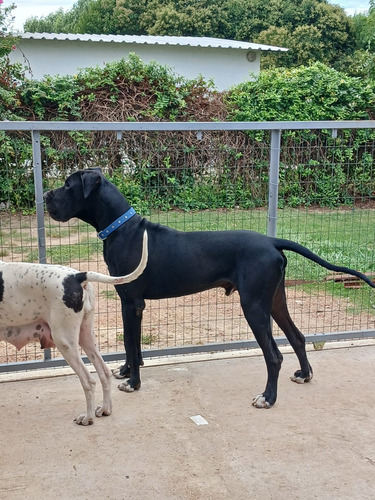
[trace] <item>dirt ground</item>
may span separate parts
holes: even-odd
[[[111,416],[96,420],[93,426],[82,428],[71,421],[84,407],[84,396],[77,377],[64,370],[59,377],[23,380],[27,375],[0,375],[0,412],[2,427],[0,442],[0,499],[7,500],[51,498],[67,500],[100,498],[114,500],[129,499],[142,500],[301,499],[375,499],[375,459],[374,420],[375,394],[373,383],[375,343],[361,341],[354,346],[348,343],[328,345],[321,351],[310,351],[309,357],[314,370],[314,380],[304,385],[293,384],[288,378],[298,366],[295,356],[284,347],[284,362],[279,379],[279,398],[273,409],[262,410],[251,407],[251,398],[263,390],[265,383],[265,364],[258,351],[216,355],[209,358],[200,356],[181,358],[167,365],[163,360],[148,362],[142,370],[142,390],[130,394],[118,391],[113,378],[114,411]],[[189,418],[200,414],[208,425],[198,425]]]

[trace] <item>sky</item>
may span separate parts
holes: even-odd
[[[63,8],[65,11],[71,9],[77,0],[3,0],[2,6],[4,7],[13,3],[18,7],[13,12],[15,19],[13,26],[15,30],[23,31],[23,25],[26,20],[33,16],[40,18],[58,10],[59,8]],[[369,7],[369,0],[330,0],[330,4],[336,4],[344,8],[348,15],[352,15],[356,12],[366,11]]]

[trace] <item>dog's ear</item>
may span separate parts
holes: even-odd
[[[81,180],[82,182],[84,198],[86,199],[94,190],[98,188],[101,183],[102,177],[100,169],[88,169],[82,173]]]

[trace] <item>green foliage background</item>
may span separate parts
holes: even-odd
[[[0,119],[14,120],[151,121],[190,121],[359,120],[375,118],[375,17],[374,0],[370,0],[370,12],[350,17],[339,7],[322,0],[225,0],[219,4],[213,0],[137,0],[78,0],[70,11],[60,10],[41,19],[32,18],[26,22],[24,30],[54,32],[209,36],[252,41],[290,47],[289,53],[262,56],[264,69],[257,78],[223,93],[216,92],[212,84],[201,79],[185,80],[157,63],[144,64],[136,55],[101,68],[88,68],[73,76],[46,76],[42,81],[28,80],[21,65],[11,65],[7,56],[17,42],[9,30],[13,5],[0,9]],[[105,166],[108,174],[131,199],[144,210],[150,207],[165,209],[175,207],[185,210],[208,208],[264,206],[267,197],[269,133],[259,131],[255,133],[205,133],[200,140],[193,133],[127,134],[126,140],[120,142],[111,134],[96,132],[46,133],[42,135],[44,179],[48,186],[73,167]],[[340,132],[336,139],[327,131],[284,132],[282,140],[281,187],[281,204],[292,206],[355,204],[374,200],[374,133],[365,130]],[[0,201],[15,210],[30,210],[29,201],[33,196],[31,161],[32,154],[29,134],[0,132]]]
[[[129,59],[108,64],[102,69],[96,68],[83,70],[73,77],[46,77],[40,81],[21,79],[12,89],[12,99],[2,101],[2,117],[25,120],[144,121],[191,121],[360,120],[375,117],[375,86],[369,79],[366,84],[361,79],[343,74],[320,63],[293,69],[272,69],[263,71],[256,80],[239,85],[225,93],[218,93],[202,79],[186,80],[174,75],[171,70],[155,63],[145,64],[134,54]],[[269,133],[260,131],[252,133],[204,133],[202,139],[191,133],[128,133],[123,141],[116,140],[115,134],[99,132],[44,133],[42,137],[43,165],[46,187],[74,167],[102,166],[134,204],[143,211],[151,207],[163,209],[179,208],[184,210],[229,207],[246,208],[265,205],[267,197]],[[299,131],[284,133],[282,143],[281,186],[282,204],[292,206],[353,204],[375,199],[374,153],[374,133],[368,130],[342,131],[335,140],[328,131]],[[33,191],[30,165],[32,154],[29,134],[0,132],[0,160],[7,175],[0,176],[0,202],[6,202],[15,210],[27,210]]]
[[[327,64],[334,64],[339,58],[353,51],[355,42],[352,21],[341,7],[330,4],[325,0],[224,0],[220,2],[212,0],[78,0],[71,10],[65,13],[62,9],[41,19],[31,18],[25,24],[25,31],[82,33],[146,35],[204,36],[248,41],[288,47],[292,50],[287,54],[278,58],[278,64],[297,65],[319,60]],[[273,64],[273,57],[265,57],[266,63]]]
[[[220,2],[213,0],[78,0],[70,10],[65,12],[61,9],[42,18],[29,18],[25,24],[25,31],[38,32],[138,35],[202,36],[232,39],[288,47],[290,52],[282,54],[269,54],[262,57],[263,68],[278,66],[292,67],[319,61],[353,76],[375,77],[375,15],[374,0],[370,0],[370,8],[368,13],[357,13],[353,16],[348,16],[343,8],[325,0],[224,0]]]

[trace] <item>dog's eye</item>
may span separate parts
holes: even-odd
[[[68,188],[70,187],[70,184],[67,180],[65,183],[65,187]]]

